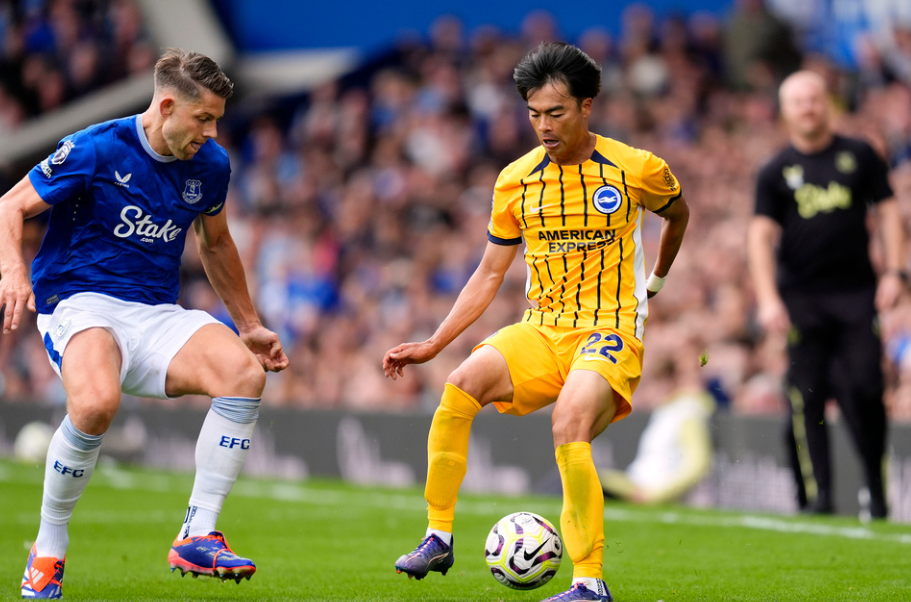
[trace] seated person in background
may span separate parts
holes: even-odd
[[[634,460],[625,471],[606,469],[598,472],[606,498],[616,498],[637,503],[656,504],[678,500],[698,484],[711,468],[712,456],[712,442],[708,424],[715,406],[712,396],[704,390],[696,388],[686,388],[678,391],[653,411],[646,428],[642,434]]]
[[[656,350],[660,356],[662,351],[668,354],[663,362],[659,361],[672,385],[671,392],[652,412],[648,423],[640,439],[635,459],[624,471],[603,469],[599,473],[605,497],[647,504],[656,504],[679,500],[702,480],[712,466],[712,441],[709,429],[709,422],[715,409],[715,401],[705,388],[701,368],[707,359],[695,360],[706,343],[698,335],[679,333],[675,350]]]

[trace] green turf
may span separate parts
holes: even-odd
[[[66,600],[90,600],[537,601],[568,587],[571,572],[568,557],[554,581],[533,592],[517,592],[501,587],[487,571],[482,550],[488,530],[499,517],[516,510],[529,510],[558,521],[561,501],[552,497],[461,496],[456,527],[456,565],[445,578],[435,573],[419,583],[393,571],[395,558],[416,546],[425,529],[422,492],[356,487],[329,481],[285,482],[241,479],[218,522],[235,550],[256,560],[259,569],[253,579],[237,585],[212,579],[181,577],[168,571],[165,554],[181,523],[192,480],[190,476],[101,465],[74,514],[64,591]],[[866,528],[850,518],[789,518],[675,508],[644,509],[609,503],[606,510],[605,574],[616,602],[729,601],[911,601],[911,525],[876,524]],[[16,599],[28,548],[37,531],[43,470],[0,461],[0,599]]]

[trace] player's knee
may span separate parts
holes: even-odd
[[[578,441],[585,441],[590,442],[592,438],[593,423],[584,416],[568,412],[554,412],[552,415],[552,430],[555,447],[568,443]]]
[[[119,406],[121,394],[120,382],[106,379],[97,379],[74,388],[77,390],[67,390],[70,406],[78,405],[91,411],[99,413],[115,413]]]
[[[250,397],[261,397],[263,391],[266,383],[266,374],[263,368],[255,358],[251,356],[246,361],[242,362],[232,377],[234,381],[232,386],[238,390],[238,392]]]
[[[256,396],[261,398],[266,385],[266,373],[261,365],[257,363],[251,368],[250,381],[251,385],[257,393]]]
[[[564,420],[558,420],[556,416],[552,416],[552,431],[555,447],[558,447],[568,442],[571,438],[569,426]]]
[[[99,435],[107,431],[119,408],[120,394],[119,389],[112,393],[80,398],[70,398],[68,405],[68,410],[75,427],[81,431],[93,435]]]
[[[513,394],[511,382],[506,376],[505,383],[491,378],[489,374],[479,371],[474,367],[463,364],[449,375],[446,383],[456,387],[468,395],[483,407],[495,401],[509,401]]]
[[[238,350],[237,352],[225,354],[218,358],[217,367],[214,366],[206,379],[207,385],[207,393],[212,396],[232,396],[256,398],[261,396],[266,384],[266,375],[263,368],[252,354]]]
[[[447,380],[447,384],[451,384],[469,395],[483,404],[480,388],[475,378],[473,378],[470,372],[463,367],[459,367],[450,374]]]

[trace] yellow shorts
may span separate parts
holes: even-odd
[[[499,412],[522,416],[555,402],[572,370],[589,370],[601,374],[609,383],[617,396],[617,411],[612,422],[620,420],[632,412],[631,399],[641,377],[643,349],[640,341],[615,330],[598,326],[578,328],[537,325],[521,322],[499,330],[476,346],[475,350],[484,345],[489,345],[498,350],[506,359],[514,389],[513,400],[509,402],[494,402]]]

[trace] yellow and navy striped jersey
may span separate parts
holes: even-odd
[[[659,214],[680,196],[679,185],[665,161],[646,151],[633,148],[614,140],[599,136],[591,158],[580,165],[558,165],[551,162],[541,146],[504,168],[495,186],[488,238],[492,243],[507,245],[525,243],[525,259],[528,271],[526,294],[532,305],[523,319],[532,323],[573,327],[606,326],[641,339],[647,312],[646,278],[641,235],[643,207]]]

